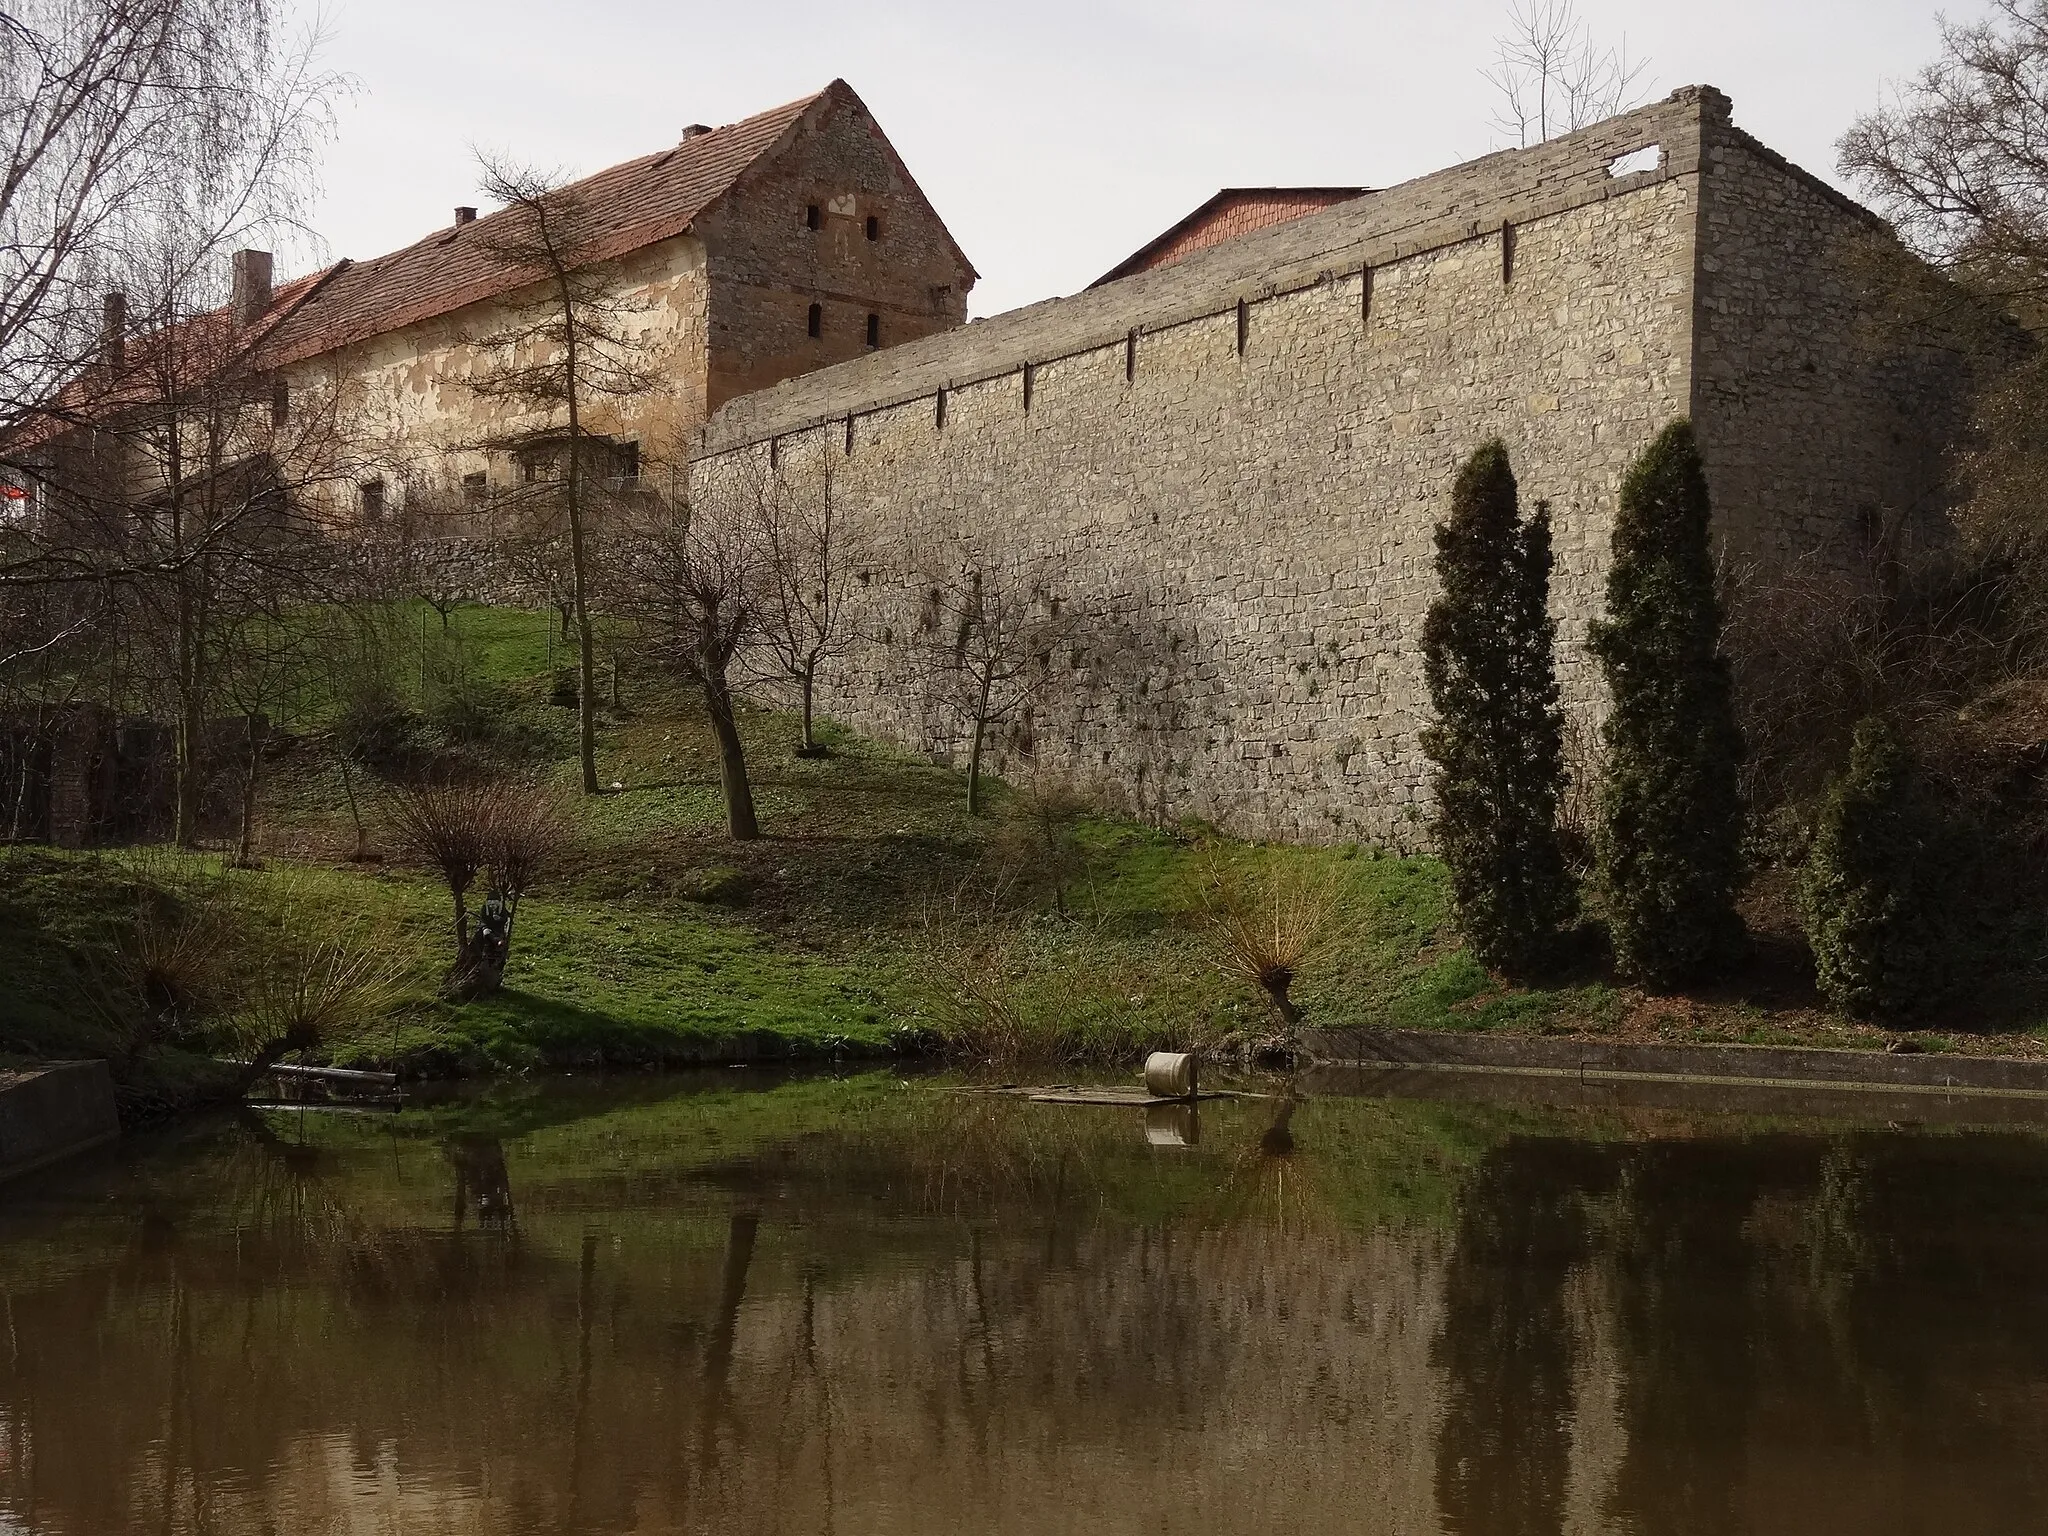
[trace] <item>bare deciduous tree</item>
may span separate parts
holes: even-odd
[[[1941,21],[1942,56],[1897,92],[1890,104],[1861,118],[1838,144],[1840,169],[1892,223],[1909,245],[1977,290],[2005,301],[2031,327],[2048,323],[2048,76],[2048,0],[1992,0],[1989,16],[1974,22]]]
[[[1051,567],[994,548],[961,548],[943,563],[928,567],[912,653],[913,663],[934,700],[968,735],[968,808],[971,815],[983,810],[982,773],[989,729],[1011,720],[1058,686],[1075,667],[1075,647],[1084,643],[1092,626],[1086,609],[1066,597]]]
[[[774,468],[755,466],[757,474],[745,489],[751,537],[757,547],[756,641],[748,653],[767,677],[796,691],[801,716],[800,756],[819,756],[814,730],[815,693],[820,669],[846,652],[855,638],[848,612],[857,570],[868,558],[867,545],[834,500],[833,450],[821,441],[814,463],[792,467],[786,457]]]
[[[759,549],[743,511],[725,500],[708,500],[671,511],[624,551],[630,609],[652,661],[698,686],[718,750],[720,779],[730,837],[751,841],[760,835],[743,744],[739,734],[731,672],[758,623]]]
[[[457,1002],[495,993],[502,984],[519,904],[567,835],[558,806],[545,788],[506,779],[474,778],[395,788],[389,795],[389,813],[406,847],[440,874],[451,895],[456,958],[443,980],[443,995]],[[472,915],[467,900],[480,875],[487,876],[487,897],[480,911]]]
[[[585,244],[586,212],[579,197],[557,177],[483,155],[481,191],[505,204],[505,215],[492,221],[485,245],[500,261],[533,274],[543,295],[523,318],[483,340],[499,354],[499,361],[469,383],[479,395],[511,400],[532,410],[563,413],[566,430],[562,487],[568,540],[572,607],[579,652],[579,749],[584,793],[599,793],[595,754],[595,671],[586,486],[591,446],[583,424],[584,408],[593,398],[630,396],[654,388],[659,376],[638,363],[638,346],[621,325],[633,308],[591,263]]]
[[[257,230],[287,221],[304,205],[319,148],[332,126],[331,103],[347,83],[316,68],[317,35],[281,43],[277,0],[13,0],[0,15],[0,350],[0,429],[47,405],[53,393],[94,358],[104,289],[138,245],[169,224],[183,229],[186,256],[202,264]]]
[[[1501,105],[1492,126],[1524,147],[1570,132],[1637,106],[1644,96],[1647,61],[1630,59],[1625,39],[1615,47],[1603,47],[1595,40],[1591,26],[1578,15],[1574,0],[1510,0],[1506,31],[1496,39],[1496,63],[1483,74],[1499,94]]]

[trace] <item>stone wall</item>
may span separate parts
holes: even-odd
[[[1007,561],[1060,603],[1108,617],[1052,660],[1062,686],[1002,731],[995,766],[1012,774],[1042,764],[1082,775],[1154,815],[1198,814],[1247,833],[1422,847],[1427,816],[1426,699],[1416,642],[1434,588],[1432,532],[1460,463],[1485,438],[1507,441],[1527,500],[1549,499],[1557,522],[1553,600],[1567,704],[1589,717],[1601,702],[1583,636],[1600,607],[1614,507],[1624,470],[1667,421],[1701,405],[1729,529],[1784,550],[1834,537],[1827,520],[1853,515],[1843,498],[1786,470],[1811,421],[1769,422],[1771,398],[1734,410],[1752,362],[1741,346],[1767,315],[1797,386],[1820,333],[1835,336],[1848,298],[1827,253],[1782,260],[1770,242],[1796,242],[1801,219],[1842,225],[1854,216],[1728,127],[1726,98],[1699,87],[1571,137],[1481,160],[1192,255],[1184,261],[734,400],[709,423],[690,483],[707,509],[770,462],[798,495],[829,468],[835,499],[883,547],[866,586],[868,643],[829,680],[827,708],[859,728],[943,755],[959,753],[962,733],[930,681],[930,593],[941,564]],[[1872,363],[1822,413],[1844,445],[1890,431],[1868,423],[1886,379]],[[1701,231],[1743,230],[1751,248],[1702,255]],[[1712,327],[1716,373],[1702,385],[1695,325]],[[1866,459],[1836,473],[1882,481],[1886,465]],[[1701,164],[1712,166],[1715,200],[1703,224]]]

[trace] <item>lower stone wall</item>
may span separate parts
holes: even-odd
[[[105,1061],[59,1063],[22,1073],[0,1073],[0,1182],[113,1140],[120,1132],[111,1078]]]

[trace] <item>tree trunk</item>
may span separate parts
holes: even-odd
[[[968,810],[970,815],[978,815],[982,813],[981,771],[992,677],[985,671],[980,686],[977,706],[973,722],[968,773]]]
[[[729,836],[741,842],[759,838],[759,827],[729,686],[721,670],[707,668],[704,673],[703,690],[707,714],[718,745],[720,781],[727,812]]]
[[[813,726],[815,676],[815,663],[805,668],[801,681],[801,744],[798,755],[809,757],[817,755]]]
[[[583,791],[590,796],[600,792],[595,759],[595,697],[594,642],[588,604],[586,559],[581,497],[580,428],[577,317],[565,276],[558,273],[558,287],[563,308],[568,439],[567,511],[570,535],[572,598],[579,653],[579,749]]]
[[[255,868],[253,846],[260,775],[262,749],[267,733],[267,723],[261,715],[252,713],[246,716],[247,756],[242,797],[237,867]]]

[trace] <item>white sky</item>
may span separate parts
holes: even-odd
[[[360,92],[344,105],[315,222],[332,255],[377,256],[449,222],[454,204],[477,201],[472,145],[579,174],[668,145],[689,121],[722,124],[846,78],[867,102],[982,275],[971,308],[983,315],[1082,287],[1224,184],[1388,185],[1503,146],[1488,124],[1497,102],[1480,72],[1491,60],[1506,0],[1096,0],[888,0],[325,0],[326,65],[356,77]],[[1653,97],[1685,84],[1714,83],[1734,98],[1737,123],[1808,169],[1832,176],[1837,136],[1938,50],[1933,0],[1580,0],[1599,34],[1649,58]],[[1976,16],[1984,0],[1950,0],[1950,16]]]

